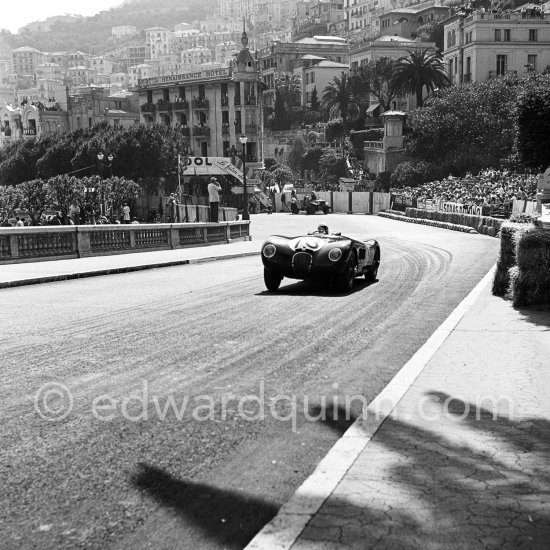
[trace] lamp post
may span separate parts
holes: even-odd
[[[246,175],[246,146],[248,138],[244,133],[238,138],[242,146],[243,175],[244,194],[243,196],[244,200],[242,220],[250,220],[250,217],[248,207],[247,184]]]
[[[103,181],[104,177],[104,168],[109,168],[109,175],[112,179],[112,164],[114,157],[113,153],[109,153],[107,157],[108,163],[104,163],[103,160],[105,157],[102,151],[97,154],[98,164],[99,164],[100,176]],[[101,203],[100,207],[102,216],[106,214],[107,210],[105,203],[104,192],[104,187],[105,186],[101,185]]]

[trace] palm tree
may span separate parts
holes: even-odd
[[[428,48],[408,52],[408,56],[398,60],[394,77],[397,88],[404,93],[416,94],[417,106],[422,108],[423,100],[423,88],[426,87],[427,91],[430,92],[437,88],[445,87],[451,83],[446,74],[444,66],[438,54],[430,53]]]
[[[335,118],[341,115],[343,123],[343,133],[345,137],[348,132],[348,122],[357,117],[360,113],[360,102],[353,93],[353,87],[349,75],[342,73],[341,78],[335,77],[324,89],[321,104],[322,109],[328,118]]]
[[[301,78],[297,75],[293,74],[282,73],[277,78],[275,82],[275,89],[282,94],[290,110],[292,109],[295,98],[300,97],[302,88]]]

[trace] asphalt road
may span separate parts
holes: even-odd
[[[295,234],[314,229],[317,223],[328,222],[333,230],[378,238],[383,252],[378,282],[368,285],[358,278],[354,292],[343,296],[325,288],[286,280],[277,294],[265,293],[259,256],[0,290],[1,359],[0,384],[0,539],[2,548],[203,549],[242,548],[288,499],[361,410],[361,399],[371,400],[494,264],[499,242],[495,239],[366,216],[320,216],[254,215],[252,234],[260,239],[272,233]]]

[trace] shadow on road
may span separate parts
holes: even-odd
[[[277,513],[277,507],[268,503],[266,499],[261,499],[248,494],[219,488],[208,484],[179,479],[174,477],[166,471],[147,464],[141,464],[138,472],[132,480],[134,485],[150,494],[159,504],[172,509],[201,529],[205,536],[217,541],[224,548],[243,548],[262,526],[271,520]],[[188,548],[183,543],[182,548]]]
[[[382,542],[385,548],[421,549],[430,548],[546,548],[550,535],[550,515],[547,496],[550,492],[550,477],[547,467],[547,459],[550,448],[550,422],[543,418],[514,419],[513,415],[500,414],[494,418],[493,411],[438,391],[427,391],[425,395],[433,405],[431,413],[439,412],[456,418],[459,423],[458,436],[446,421],[433,417],[433,424],[413,424],[390,416],[331,496],[307,525],[301,536],[304,544],[316,545],[321,541],[328,547],[370,548]],[[278,509],[265,498],[176,478],[161,469],[144,464],[134,479],[134,484],[199,528],[207,538],[225,548],[243,548],[263,526],[276,515]],[[343,434],[356,418],[355,414],[347,415],[344,407],[331,404],[310,407],[310,415],[321,415],[327,426]]]
[[[362,291],[378,282],[379,281],[369,282],[362,278],[357,278],[351,291],[342,292],[337,290],[336,286],[325,283],[310,281],[300,281],[288,284],[286,284],[284,279],[282,285],[276,292],[265,291],[257,293],[256,296],[270,296],[276,294],[294,296],[313,296],[325,298],[332,298],[337,297],[344,298],[352,294]]]

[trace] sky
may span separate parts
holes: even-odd
[[[0,12],[0,29],[4,28],[9,30],[13,34],[17,33],[20,28],[32,22],[43,20],[51,16],[69,14],[88,16],[94,15],[100,12],[121,5],[124,0],[29,0],[20,3],[16,0],[12,0],[8,2],[2,1],[2,8]]]

